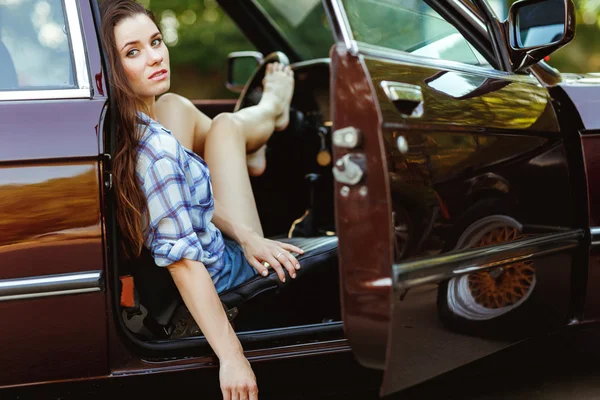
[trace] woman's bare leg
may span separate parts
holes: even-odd
[[[264,88],[262,99],[258,105],[246,108],[231,115],[242,125],[242,129],[246,142],[246,161],[249,174],[253,176],[261,175],[266,167],[265,144],[275,130],[281,130],[288,126],[289,118],[289,106],[293,92],[294,81],[292,71],[280,64],[274,63],[267,66],[266,75],[263,82]],[[172,94],[165,94],[157,100],[155,110],[158,118],[162,125],[169,129],[182,145],[204,157],[205,151],[205,142],[212,123],[211,119],[201,112],[188,100],[180,96]]]
[[[294,87],[293,72],[280,64],[268,64],[263,84],[264,88],[261,101],[258,105],[246,108],[235,113],[220,114],[212,120],[197,110],[192,103],[176,95],[164,95],[157,101],[155,111],[162,125],[170,129],[183,146],[191,149],[202,156],[208,164],[212,179],[213,189],[215,197],[231,218],[246,225],[259,234],[263,234],[250,182],[249,175],[261,175],[266,167],[265,144],[275,130],[284,129],[288,123],[288,113]]]
[[[289,106],[292,98],[294,87],[293,73],[290,68],[277,63],[267,65],[265,77],[263,81],[263,92],[261,100],[258,105],[240,110],[232,115],[242,124],[247,143],[247,153],[250,154],[260,149],[267,141],[275,130],[281,130],[287,127],[289,120]]]
[[[246,139],[243,126],[232,114],[220,114],[214,119],[206,139],[204,158],[208,165],[211,175],[213,191],[215,198],[233,220],[247,226],[257,233],[263,235],[262,229],[258,215],[257,209],[251,186],[246,158]]]
[[[233,114],[221,114],[214,119],[206,139],[204,157],[210,169],[215,197],[235,221],[246,225],[262,236],[263,234],[249,177],[252,172],[249,162],[256,161],[256,170],[262,174],[266,165],[264,146],[266,142],[277,127],[277,120],[281,113],[289,107],[293,90],[293,79],[291,71],[275,64],[267,72],[264,85],[264,92],[259,105],[247,108]],[[255,153],[247,158],[247,153]]]

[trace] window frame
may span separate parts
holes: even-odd
[[[331,21],[336,42],[343,42],[351,54],[356,55],[360,53],[378,57],[391,58],[399,61],[416,62],[422,65],[439,66],[456,70],[461,70],[467,72],[488,73],[504,76],[511,75],[502,69],[498,58],[493,54],[492,45],[492,39],[486,31],[486,25],[478,14],[462,0],[444,0],[450,2],[447,7],[441,7],[437,0],[423,0],[445,20],[457,29],[470,46],[478,51],[485,57],[484,53],[478,48],[477,44],[484,46],[481,40],[489,40],[489,57],[493,56],[489,66],[481,66],[455,61],[425,57],[426,56],[413,55],[407,52],[357,41],[354,37],[346,12],[343,0],[331,0],[331,11],[337,21]],[[453,15],[448,14],[450,8],[455,11],[466,21],[456,20]],[[470,39],[474,40],[479,43],[473,43]]]
[[[0,102],[5,101],[51,100],[78,99],[92,99],[92,93],[88,63],[80,16],[80,12],[77,0],[62,0],[61,2],[65,16],[65,22],[68,28],[69,42],[69,46],[75,82],[75,87],[68,89],[42,89],[26,90],[0,91]]]

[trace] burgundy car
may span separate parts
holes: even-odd
[[[291,63],[297,80],[289,128],[268,141],[268,170],[252,182],[265,234],[305,248],[298,280],[281,283],[276,276],[256,277],[220,296],[250,361],[279,362],[352,351],[360,364],[384,371],[381,395],[396,392],[530,338],[597,320],[600,315],[600,207],[600,152],[599,75],[561,74],[542,60],[574,37],[575,15],[572,0],[522,0],[513,5],[505,22],[499,20],[486,0],[332,0],[295,2],[276,0],[218,0],[222,8],[260,52],[233,53],[229,59],[229,88],[242,90],[238,101],[194,100],[197,107],[210,116],[256,104],[266,63],[277,60]],[[0,0],[0,340],[0,388],[196,369],[213,381],[216,357],[188,313],[168,273],[145,253],[137,260],[124,259],[116,218],[111,162],[116,150],[106,55],[98,39],[99,19],[97,0]],[[257,66],[251,77],[243,75],[249,61]]]

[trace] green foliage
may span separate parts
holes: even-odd
[[[600,0],[574,0],[576,8],[576,19],[577,23],[575,39],[568,45],[550,56],[550,64],[562,72],[600,72],[600,41],[597,40],[600,34]],[[514,0],[508,0],[508,6],[516,1]]]
[[[225,89],[227,56],[230,52],[246,50],[254,50],[254,46],[245,38],[234,23],[220,8],[215,0],[146,0],[140,2],[149,7],[154,13],[165,35],[165,40],[169,46],[171,63],[173,70],[172,91],[176,92],[193,99],[228,98],[234,98],[238,96]],[[172,31],[176,31],[176,37],[172,36]]]
[[[225,88],[227,55],[232,51],[254,50],[253,46],[248,42],[228,16],[224,14],[215,0],[139,0],[154,12],[168,39],[175,39],[167,33],[176,30],[176,40],[168,40],[173,70],[173,79],[172,90],[192,99],[234,98],[238,95],[230,92]],[[600,0],[574,0],[577,8],[577,26],[576,37],[572,43],[551,56],[550,64],[564,72],[587,72],[600,71],[600,41],[594,40],[600,35]],[[306,43],[306,46],[298,49],[305,58],[325,57],[331,45],[329,29],[325,27],[326,19],[322,9],[318,6],[296,31],[286,25],[285,20],[277,21],[289,39]],[[398,24],[380,23],[383,30]],[[403,24],[396,28],[403,31],[409,25]],[[262,5],[268,9],[268,2],[261,1]],[[509,6],[515,0],[507,0]]]
[[[575,39],[568,45],[551,56],[550,64],[564,72],[600,72],[600,41],[597,40],[600,34],[600,1],[596,0],[575,0],[577,14],[576,18],[577,22],[576,33]]]

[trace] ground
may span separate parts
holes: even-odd
[[[600,326],[570,331],[560,335],[552,335],[533,342],[524,342],[499,355],[494,355],[388,398],[390,400],[455,399],[465,400],[536,399],[600,399]],[[255,366],[261,389],[261,400],[284,400],[301,399],[320,400],[377,399],[377,386],[380,379],[379,373],[359,367],[353,360],[350,354],[334,355],[351,366],[343,375],[328,366],[333,365],[330,358],[306,359],[304,371],[285,370],[285,363],[274,370],[267,362]],[[115,399],[127,398],[144,399],[176,399],[193,397],[203,399],[219,398],[215,372],[214,379],[215,384],[208,387],[198,384],[194,371],[172,375],[165,380],[157,380],[155,376],[147,376],[90,383],[83,383],[67,386],[59,384],[21,390],[0,391],[0,398],[4,400],[13,399]]]

